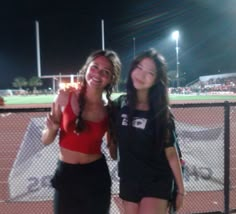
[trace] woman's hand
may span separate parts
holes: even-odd
[[[54,140],[57,135],[57,132],[60,126],[60,123],[61,113],[59,105],[55,103],[52,104],[51,112],[47,115],[46,122],[46,127],[42,132],[42,143],[45,145],[51,144]]]
[[[178,193],[177,191],[176,202],[175,200],[176,211],[177,211],[181,208],[183,207],[183,203],[185,195],[185,193]]]
[[[46,125],[49,130],[56,131],[59,129],[60,123],[60,115],[59,117],[60,113],[57,111],[59,111],[58,106],[54,103],[53,102],[51,111],[52,112],[48,113],[46,120]]]

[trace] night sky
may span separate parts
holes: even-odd
[[[171,34],[175,29],[180,31],[179,45],[180,49],[180,76],[184,75],[188,83],[203,75],[236,72],[236,0],[230,0],[119,0],[115,1],[109,0],[79,0],[75,1],[25,0],[10,0],[0,3],[0,89],[12,88],[13,78],[21,76],[27,79],[33,76],[37,76],[35,20],[39,20],[41,61],[42,75],[63,74],[76,74],[91,51],[102,48],[101,27],[101,20],[104,19],[105,39],[105,48],[117,51],[123,63],[122,78],[126,77],[128,68],[134,54],[151,47],[157,48],[167,59],[169,71],[176,70],[175,40],[171,39]]]

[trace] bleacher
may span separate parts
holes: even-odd
[[[235,94],[236,92],[236,73],[228,73],[224,74],[219,74],[213,75],[201,76],[197,79],[189,83],[184,87],[172,88],[169,89],[169,92],[173,94],[181,94],[200,93],[204,93],[225,94]]]

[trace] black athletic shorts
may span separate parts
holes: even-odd
[[[173,189],[173,179],[171,178],[161,178],[150,181],[138,181],[124,180],[120,179],[120,198],[127,201],[138,203],[140,202],[142,198],[149,197],[159,198],[161,199],[168,200],[171,198],[171,194]]]
[[[87,164],[70,164],[59,161],[55,174],[51,181],[52,186],[55,188],[54,201],[54,214],[79,214],[77,213],[86,214],[108,214],[109,212],[111,196],[111,180],[108,167],[104,156],[102,158],[94,162]]]

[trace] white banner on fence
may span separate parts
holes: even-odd
[[[41,134],[45,118],[33,118],[28,126],[21,145],[9,176],[9,184],[10,200],[15,201],[32,201],[51,200],[53,196],[53,189],[50,185],[50,181],[55,171],[59,150],[57,138],[53,144],[46,146],[42,145],[41,140]],[[185,180],[185,184],[187,191],[211,191],[223,189],[223,174],[224,170],[223,166],[223,144],[223,128],[208,128],[187,124],[177,122],[177,129],[179,136],[180,146],[186,163]],[[119,189],[119,179],[117,175],[117,162],[107,158],[109,167],[111,173],[113,184],[112,189],[112,193],[117,194]],[[103,151],[106,157],[108,157],[108,152],[104,142],[103,147]]]
[[[179,138],[179,142],[183,156],[183,158],[186,162],[186,167],[184,176],[185,180],[185,186],[187,191],[210,191],[219,190],[223,189],[224,171],[224,144],[223,127],[213,128],[207,128],[200,126],[177,122],[177,131]]]

